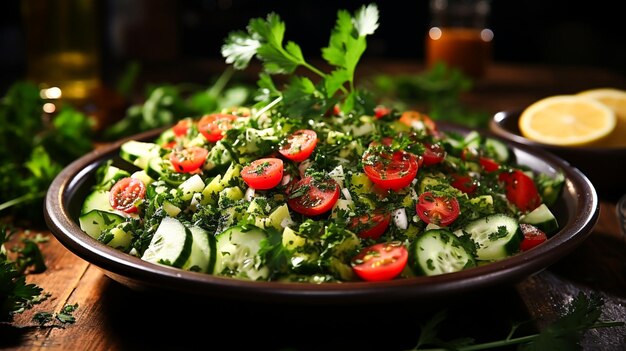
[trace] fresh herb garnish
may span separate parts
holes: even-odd
[[[580,292],[567,307],[565,313],[539,333],[521,336],[517,336],[516,332],[523,323],[517,323],[512,325],[508,334],[505,339],[476,344],[473,338],[461,338],[453,340],[443,340],[438,337],[438,328],[446,318],[446,311],[442,311],[436,314],[426,323],[422,327],[417,344],[411,351],[441,351],[450,350],[461,351],[493,349],[516,345],[524,346],[524,350],[575,350],[580,349],[580,343],[586,331],[594,329],[624,326],[624,321],[605,321],[600,319],[604,300],[598,295],[592,295],[588,296]]]
[[[254,56],[262,62],[265,74],[261,74],[258,84],[260,91],[258,98],[264,106],[275,100],[282,100],[282,107],[289,116],[298,117],[324,114],[339,102],[344,113],[357,113],[366,109],[371,110],[374,106],[355,86],[355,75],[356,67],[366,48],[366,37],[373,34],[378,27],[379,12],[376,4],[362,6],[352,17],[345,9],[338,11],[336,24],[332,32],[328,46],[322,49],[322,58],[334,68],[331,72],[326,72],[316,67],[306,60],[299,45],[291,41],[283,44],[286,27],[277,14],[271,12],[265,19],[255,18],[250,21],[245,31],[237,31],[230,34],[222,48],[222,54],[226,59],[226,63],[232,64],[235,69],[245,69]],[[269,75],[282,74],[290,75],[290,80],[284,91],[279,91]],[[316,85],[309,77],[294,75],[295,70],[300,67],[305,68],[320,78]]]

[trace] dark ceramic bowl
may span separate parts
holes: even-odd
[[[76,255],[102,269],[107,276],[134,289],[145,291],[159,291],[206,297],[210,296],[241,300],[305,304],[350,304],[401,301],[418,301],[422,303],[474,293],[519,282],[528,276],[539,272],[561,259],[584,241],[598,220],[599,204],[595,189],[585,176],[562,160],[542,150],[518,144],[509,143],[519,163],[526,165],[536,171],[553,175],[560,170],[566,176],[566,182],[561,195],[553,209],[561,227],[560,231],[539,247],[500,261],[458,272],[428,277],[424,276],[383,282],[358,282],[317,284],[249,281],[180,270],[150,263],[116,250],[97,241],[80,230],[78,216],[84,199],[95,181],[95,172],[98,166],[111,159],[119,166],[126,164],[117,157],[122,140],[87,154],[66,167],[56,178],[50,186],[45,203],[45,217],[50,230],[63,245]],[[157,136],[159,130],[132,137],[137,140],[150,140]],[[442,124],[442,130],[468,133],[466,129]]]
[[[522,110],[500,111],[491,119],[489,127],[491,132],[504,139],[536,148],[540,148],[554,154],[568,162],[572,166],[577,168],[590,179],[600,198],[612,201],[616,200],[622,195],[626,193],[626,183],[623,179],[623,169],[626,158],[626,148],[614,147],[609,148],[593,147],[570,147],[545,144],[533,141],[522,136],[518,126],[518,121]]]

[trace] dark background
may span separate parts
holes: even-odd
[[[244,29],[251,17],[263,17],[271,11],[277,12],[287,25],[286,38],[300,44],[307,58],[315,58],[327,42],[339,8],[353,12],[368,1],[350,1],[202,0],[105,0],[98,3],[100,21],[98,25],[102,50],[102,63],[105,81],[112,77],[131,59],[147,64],[170,65],[172,70],[177,69],[176,63],[185,60],[220,59],[220,47],[230,31]],[[493,0],[489,26],[495,33],[493,45],[493,61],[502,63],[549,64],[601,67],[626,75],[626,31],[623,24],[624,12],[618,9],[619,1],[598,0],[594,1],[540,0],[515,1]],[[363,58],[385,58],[424,61],[424,38],[429,21],[428,1],[379,1],[380,26],[374,35],[368,38],[368,48]],[[25,76],[25,39],[19,0],[0,1],[0,89],[4,90],[13,81]]]

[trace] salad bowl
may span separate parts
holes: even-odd
[[[95,174],[99,166],[111,160],[119,166],[125,163],[119,156],[121,144],[129,140],[149,141],[155,139],[164,129],[160,129],[133,136],[99,148],[74,161],[59,173],[49,188],[45,202],[45,220],[52,234],[72,253],[98,267],[109,277],[122,284],[139,291],[173,292],[192,296],[215,297],[246,301],[287,302],[302,304],[351,304],[410,300],[431,301],[516,283],[547,268],[571,252],[585,240],[598,220],[599,212],[598,196],[592,184],[584,174],[560,158],[539,148],[503,140],[513,152],[518,163],[538,172],[554,176],[561,173],[566,179],[560,196],[553,207],[553,212],[559,223],[560,230],[541,245],[502,260],[452,273],[375,282],[310,283],[251,281],[183,270],[145,261],[99,242],[80,229],[79,218],[82,204],[95,182]],[[466,134],[471,131],[458,125],[440,123],[440,130]],[[480,131],[487,136],[500,138],[488,131]]]

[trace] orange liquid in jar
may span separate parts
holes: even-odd
[[[493,38],[493,32],[488,29],[447,27],[449,28],[432,27],[429,31],[426,38],[426,65],[429,69],[438,62],[442,62],[451,67],[457,68],[470,77],[477,78],[484,76],[487,66],[491,59],[491,42]]]

